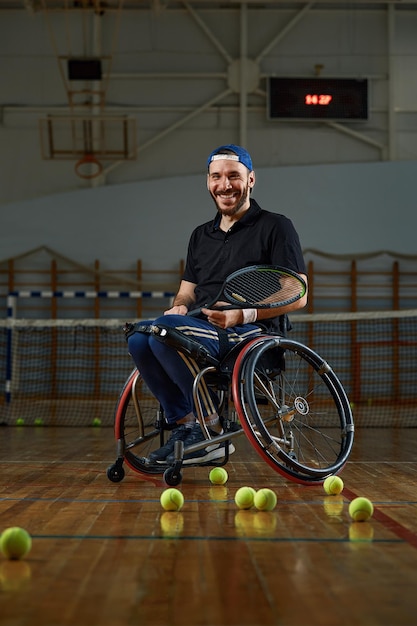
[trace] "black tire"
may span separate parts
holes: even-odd
[[[329,475],[338,473],[347,461],[353,444],[354,428],[351,410],[344,388],[331,368],[317,353],[300,343],[281,337],[262,337],[248,344],[239,356],[233,374],[232,387],[236,409],[247,437],[260,455],[272,468],[293,481],[305,484],[320,484]]]
[[[175,469],[175,468],[169,467],[171,468],[166,469],[163,476],[165,483],[169,486],[174,487],[180,484],[182,480],[182,475],[181,471]]]
[[[107,476],[110,481],[116,483],[120,482],[124,479],[125,475],[125,471],[121,464],[115,463],[107,469]]]

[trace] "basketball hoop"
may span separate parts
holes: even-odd
[[[76,174],[80,177],[84,179],[92,179],[98,177],[102,173],[103,167],[102,165],[93,154],[87,153],[75,164],[75,168]]]

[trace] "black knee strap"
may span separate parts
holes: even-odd
[[[226,330],[221,328],[216,328],[219,340],[219,356],[220,362],[227,355],[231,348],[231,346],[229,342],[229,338],[228,334]]]
[[[130,323],[125,324],[124,329],[126,340],[135,333],[141,333],[150,334],[160,341],[181,352],[186,354],[195,360],[200,364],[205,364],[218,365],[219,361],[214,357],[210,353],[205,347],[196,340],[186,335],[178,329],[167,326],[161,323],[145,325],[139,322],[134,324]]]
[[[130,336],[137,332],[140,333],[152,334],[153,325],[149,325],[141,324],[140,322],[136,323],[132,323],[126,322],[124,326],[123,325],[123,329],[125,336],[127,342]]]

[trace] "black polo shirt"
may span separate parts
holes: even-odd
[[[216,297],[226,277],[235,270],[255,264],[280,265],[300,273],[306,273],[305,265],[298,235],[290,219],[284,216],[261,209],[255,200],[251,198],[250,207],[243,217],[226,233],[219,228],[221,216],[219,214],[211,221],[197,227],[190,237],[183,279],[196,284],[196,307],[202,306]]]

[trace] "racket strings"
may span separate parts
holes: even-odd
[[[302,288],[302,283],[296,278],[276,271],[254,270],[254,271],[233,277],[231,281],[225,286],[225,294],[228,300],[241,305],[266,306],[291,300],[300,295]]]

